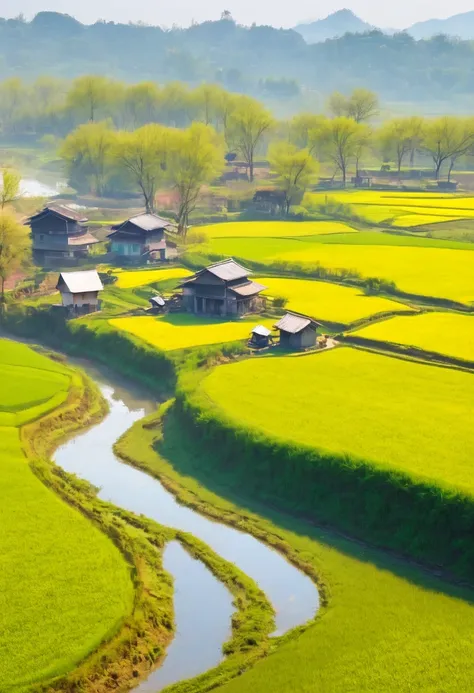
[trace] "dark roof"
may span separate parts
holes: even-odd
[[[229,289],[240,296],[245,297],[255,295],[268,288],[258,283],[253,281],[248,281],[241,284],[236,285],[232,285]]]
[[[88,271],[66,272],[60,273],[57,288],[59,288],[62,281],[70,293],[77,293],[94,292],[103,290],[103,286],[97,271],[93,270]]]
[[[267,337],[271,335],[271,330],[264,326],[260,325],[258,325],[251,331],[252,333],[263,337]]]
[[[172,222],[157,215],[149,213],[138,215],[111,227],[114,230],[120,230],[128,224],[130,224],[144,231],[151,232],[156,230],[160,230],[172,225]]]
[[[280,320],[279,322],[275,324],[275,328],[282,331],[293,334],[297,334],[305,329],[309,326],[315,328],[319,326],[319,323],[306,316],[291,312],[287,312]]]
[[[28,221],[30,222],[40,218],[49,214],[54,214],[67,220],[77,222],[87,222],[87,217],[81,212],[73,209],[66,205],[55,203],[47,204],[38,214],[32,216]]]
[[[198,274],[207,271],[219,278],[225,281],[230,281],[247,277],[250,273],[250,271],[242,266],[231,258],[228,259],[209,266],[197,273]]]
[[[67,237],[68,246],[77,246],[90,245],[95,244],[101,242],[92,234],[88,232],[80,235],[71,235]]]

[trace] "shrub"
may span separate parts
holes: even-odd
[[[275,296],[273,300],[273,306],[276,308],[282,308],[286,307],[288,300],[289,299],[283,296]]]

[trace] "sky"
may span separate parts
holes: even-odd
[[[311,0],[293,0],[289,2],[270,0],[202,0],[175,0],[168,2],[160,0],[69,0],[0,0],[0,17],[13,17],[22,13],[29,19],[40,10],[50,10],[70,14],[85,23],[92,23],[98,19],[112,20],[118,22],[139,21],[169,27],[173,24],[187,26],[192,22],[218,18],[223,10],[230,10],[237,22],[244,24],[271,24],[275,26],[291,27],[300,22],[322,18],[339,9],[346,7],[365,20],[378,27],[405,28],[418,21],[433,18],[442,18],[473,9],[472,0],[452,0],[448,5],[442,0],[400,0],[391,3],[378,0],[351,0],[345,4],[330,0],[322,6]]]

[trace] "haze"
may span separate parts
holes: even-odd
[[[344,5],[337,2],[329,2],[317,8],[312,0],[294,0],[290,3],[275,3],[270,0],[226,0],[204,0],[198,4],[193,0],[176,0],[172,3],[160,3],[147,0],[136,0],[132,3],[128,0],[85,0],[74,2],[70,0],[49,0],[45,3],[41,0],[0,0],[0,17],[13,17],[22,12],[29,19],[40,10],[50,10],[71,14],[86,23],[92,23],[99,19],[112,20],[118,22],[139,21],[166,26],[174,24],[188,25],[192,22],[218,18],[224,9],[230,10],[237,21],[246,24],[256,23],[290,27],[301,21],[323,18],[328,14],[344,7],[351,9],[363,19],[377,26],[383,27],[404,28],[417,21],[433,18],[443,18],[458,13],[472,10],[472,3],[468,0],[459,0],[451,2],[448,6],[440,0],[406,0],[400,3],[384,3],[373,0],[357,0]]]

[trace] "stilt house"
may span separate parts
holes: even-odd
[[[300,350],[316,346],[317,330],[320,324],[308,317],[294,312],[287,312],[275,326],[275,329],[279,330],[280,334],[279,345],[285,348]]]
[[[70,312],[77,313],[87,313],[96,311],[100,309],[99,293],[103,290],[103,286],[97,271],[62,272],[59,277],[57,288],[61,293],[62,305],[67,308]]]
[[[50,266],[58,263],[75,265],[79,259],[87,256],[90,246],[99,242],[89,231],[87,225],[87,219],[84,214],[65,205],[52,203],[47,205],[38,213],[27,220],[26,224],[30,226],[31,230],[33,258],[35,263],[44,266]]]
[[[216,263],[198,272],[192,277],[184,281],[181,285],[183,289],[183,302],[186,309],[196,314],[209,314],[221,316],[237,316],[252,312],[259,312],[264,305],[264,299],[259,295],[266,287],[248,278],[250,272],[232,259]]]
[[[156,215],[150,213],[136,216],[112,227],[113,232],[108,237],[111,242],[111,251],[117,258],[130,260],[138,262],[151,261],[163,261],[167,259],[167,246],[165,234],[165,230],[172,226],[171,222]]]

